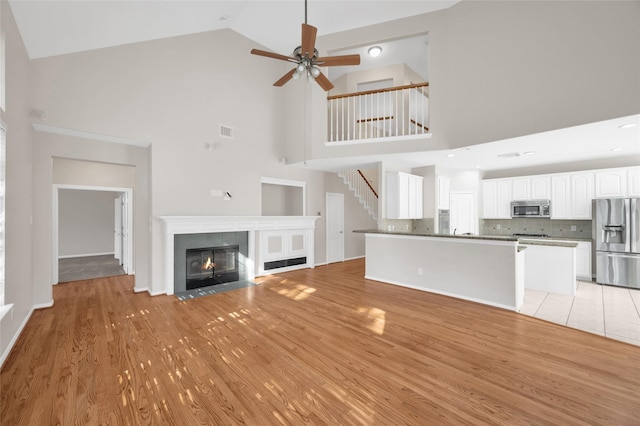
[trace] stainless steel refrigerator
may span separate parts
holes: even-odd
[[[629,287],[640,288],[640,198],[621,198],[617,199],[597,199],[595,203],[596,277],[597,283]]]

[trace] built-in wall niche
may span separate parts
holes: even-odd
[[[305,190],[306,182],[269,178],[262,177],[261,182],[261,212],[262,216],[305,216]]]

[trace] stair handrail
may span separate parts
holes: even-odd
[[[428,81],[423,83],[418,83],[406,85],[372,90],[359,92],[354,92],[345,94],[333,95],[327,96],[327,100],[331,100],[336,99],[352,97],[364,95],[374,94],[387,92],[404,90],[405,89],[420,88],[429,87]]]
[[[376,198],[380,198],[379,197],[377,193],[368,180],[364,175],[360,169],[357,169],[357,171],[362,178],[370,189]]]

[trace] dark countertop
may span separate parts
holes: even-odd
[[[543,246],[566,247],[572,247],[574,248],[578,246],[578,241],[561,240],[549,239],[540,238],[542,239],[520,238],[519,241],[521,245],[538,245]]]
[[[543,237],[539,238],[506,236],[496,235],[453,235],[439,234],[423,233],[408,231],[388,231],[377,229],[366,229],[364,230],[354,230],[353,233],[361,233],[406,236],[422,236],[427,237],[450,238],[464,239],[483,240],[508,241],[519,242],[522,246],[531,245],[536,245],[560,247],[576,247],[578,242],[583,241],[592,241],[591,239]]]
[[[399,231],[388,231],[376,229],[369,229],[365,230],[353,230],[354,233],[382,234],[387,235],[414,236],[434,237],[443,238],[469,239],[480,240],[486,240],[509,241],[516,242],[520,239],[516,238],[518,237],[508,236],[474,235],[456,235],[436,234],[412,232],[407,231],[403,232]]]

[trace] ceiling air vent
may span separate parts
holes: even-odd
[[[233,139],[234,137],[234,130],[232,127],[224,125],[220,125],[219,135],[222,137]]]
[[[500,158],[510,158],[519,157],[520,155],[519,153],[515,152],[514,153],[510,153],[500,154],[497,156]]]

